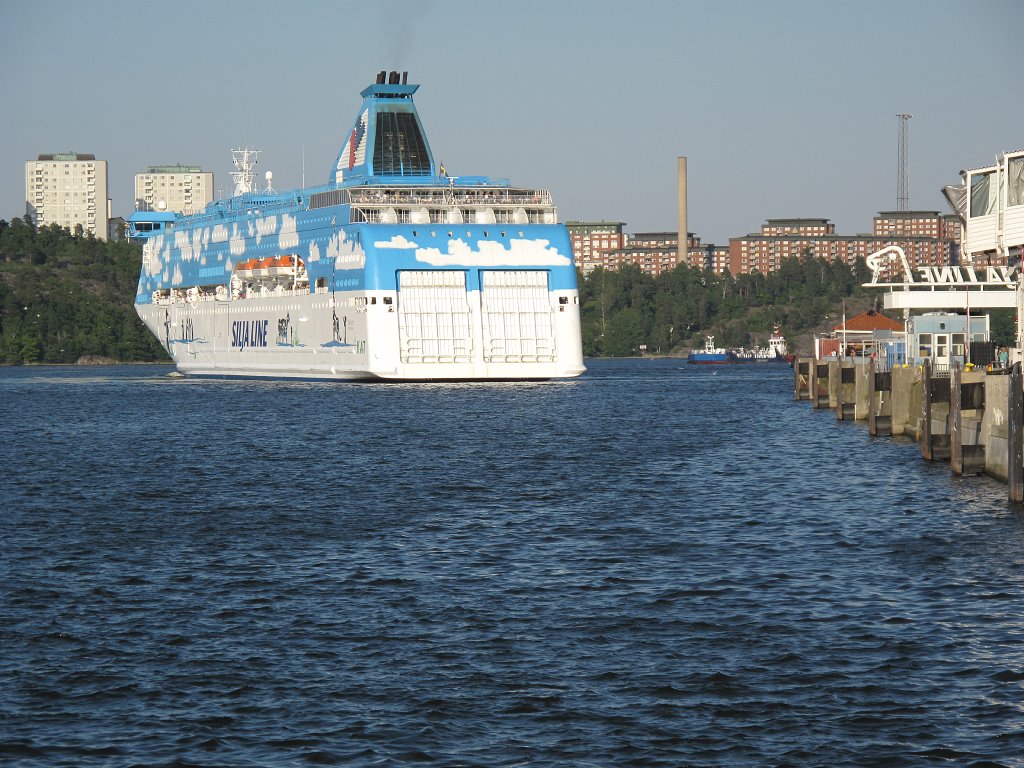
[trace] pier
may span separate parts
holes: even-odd
[[[858,342],[850,346],[844,310],[843,345],[831,338],[828,350],[816,341],[815,356],[794,359],[794,399],[810,401],[815,410],[831,409],[841,421],[865,421],[870,436],[903,436],[917,442],[923,461],[948,463],[955,476],[987,476],[1006,483],[1010,502],[1024,502],[1024,271],[1020,266],[1024,257],[1024,150],[998,154],[994,165],[961,172],[961,184],[942,190],[961,222],[959,263],[941,267],[927,266],[913,268],[905,252],[898,245],[889,245],[865,259],[874,276],[865,287],[884,289],[884,309],[903,311],[904,325],[874,326],[868,334],[857,328]],[[1003,360],[994,358],[987,310],[1015,308],[1017,317],[1016,342]]]
[[[864,421],[870,436],[902,437],[917,442],[923,461],[949,463],[952,474],[960,476],[987,476],[1008,484],[1009,501],[1024,502],[1024,377],[1020,361],[1006,368],[995,366],[985,368],[956,364],[949,370],[935,370],[928,362],[918,365],[900,365],[888,370],[878,368],[875,359],[837,358],[818,359],[801,357],[794,360],[794,400],[809,400],[814,410],[833,410],[838,421]]]

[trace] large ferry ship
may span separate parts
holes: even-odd
[[[511,186],[507,179],[450,175],[434,161],[412,98],[419,86],[407,82],[407,73],[381,72],[362,93],[363,103],[324,186],[277,193],[268,181],[265,191],[254,190],[255,151],[235,149],[235,196],[212,202],[196,215],[138,211],[129,219],[129,236],[143,239],[143,261],[135,304],[140,317],[162,342],[182,373],[195,376],[326,379],[424,380],[506,380],[574,377],[583,373],[578,291],[570,240],[547,190]]]

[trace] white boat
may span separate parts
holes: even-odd
[[[407,84],[405,74],[380,72],[375,83],[362,90],[363,103],[324,186],[279,193],[271,189],[253,190],[256,150],[235,150],[235,195],[191,216],[139,211],[129,221],[129,234],[145,241],[136,302],[137,313],[162,342],[180,371],[191,376],[330,379],[462,380],[544,379],[579,376],[584,370],[577,284],[570,239],[547,190],[512,186],[507,180],[480,176],[450,176],[432,157],[412,97],[418,86]]]

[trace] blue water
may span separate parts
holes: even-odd
[[[592,361],[585,377],[569,382],[488,385],[243,383],[173,379],[164,367],[1,368],[0,762],[16,766],[1024,766],[1024,513],[1007,503],[1006,486],[984,478],[953,479],[946,464],[923,462],[914,443],[881,437],[792,399],[792,372],[785,366],[690,367],[676,360]]]

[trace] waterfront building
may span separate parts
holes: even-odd
[[[867,356],[876,350],[879,339],[887,339],[896,334],[902,335],[905,331],[905,324],[888,317],[882,313],[872,309],[847,318],[832,327],[830,335],[816,342],[816,352],[820,352],[822,357],[832,354]]]
[[[182,213],[187,215],[203,210],[213,199],[214,180],[212,172],[205,172],[198,166],[179,165],[151,166],[146,172],[135,175],[135,208],[139,211],[162,211]]]
[[[910,353],[909,362],[917,364],[927,361],[931,363],[933,370],[942,371],[947,370],[956,363],[963,364],[967,361],[967,343],[984,343],[990,338],[990,319],[987,313],[969,315],[950,312],[929,312],[920,315],[910,316],[906,331]]]
[[[73,232],[78,227],[104,241],[109,237],[110,203],[108,196],[107,161],[96,159],[95,155],[68,152],[56,154],[40,154],[36,160],[25,162],[25,185],[26,213],[38,227],[56,224]]]

